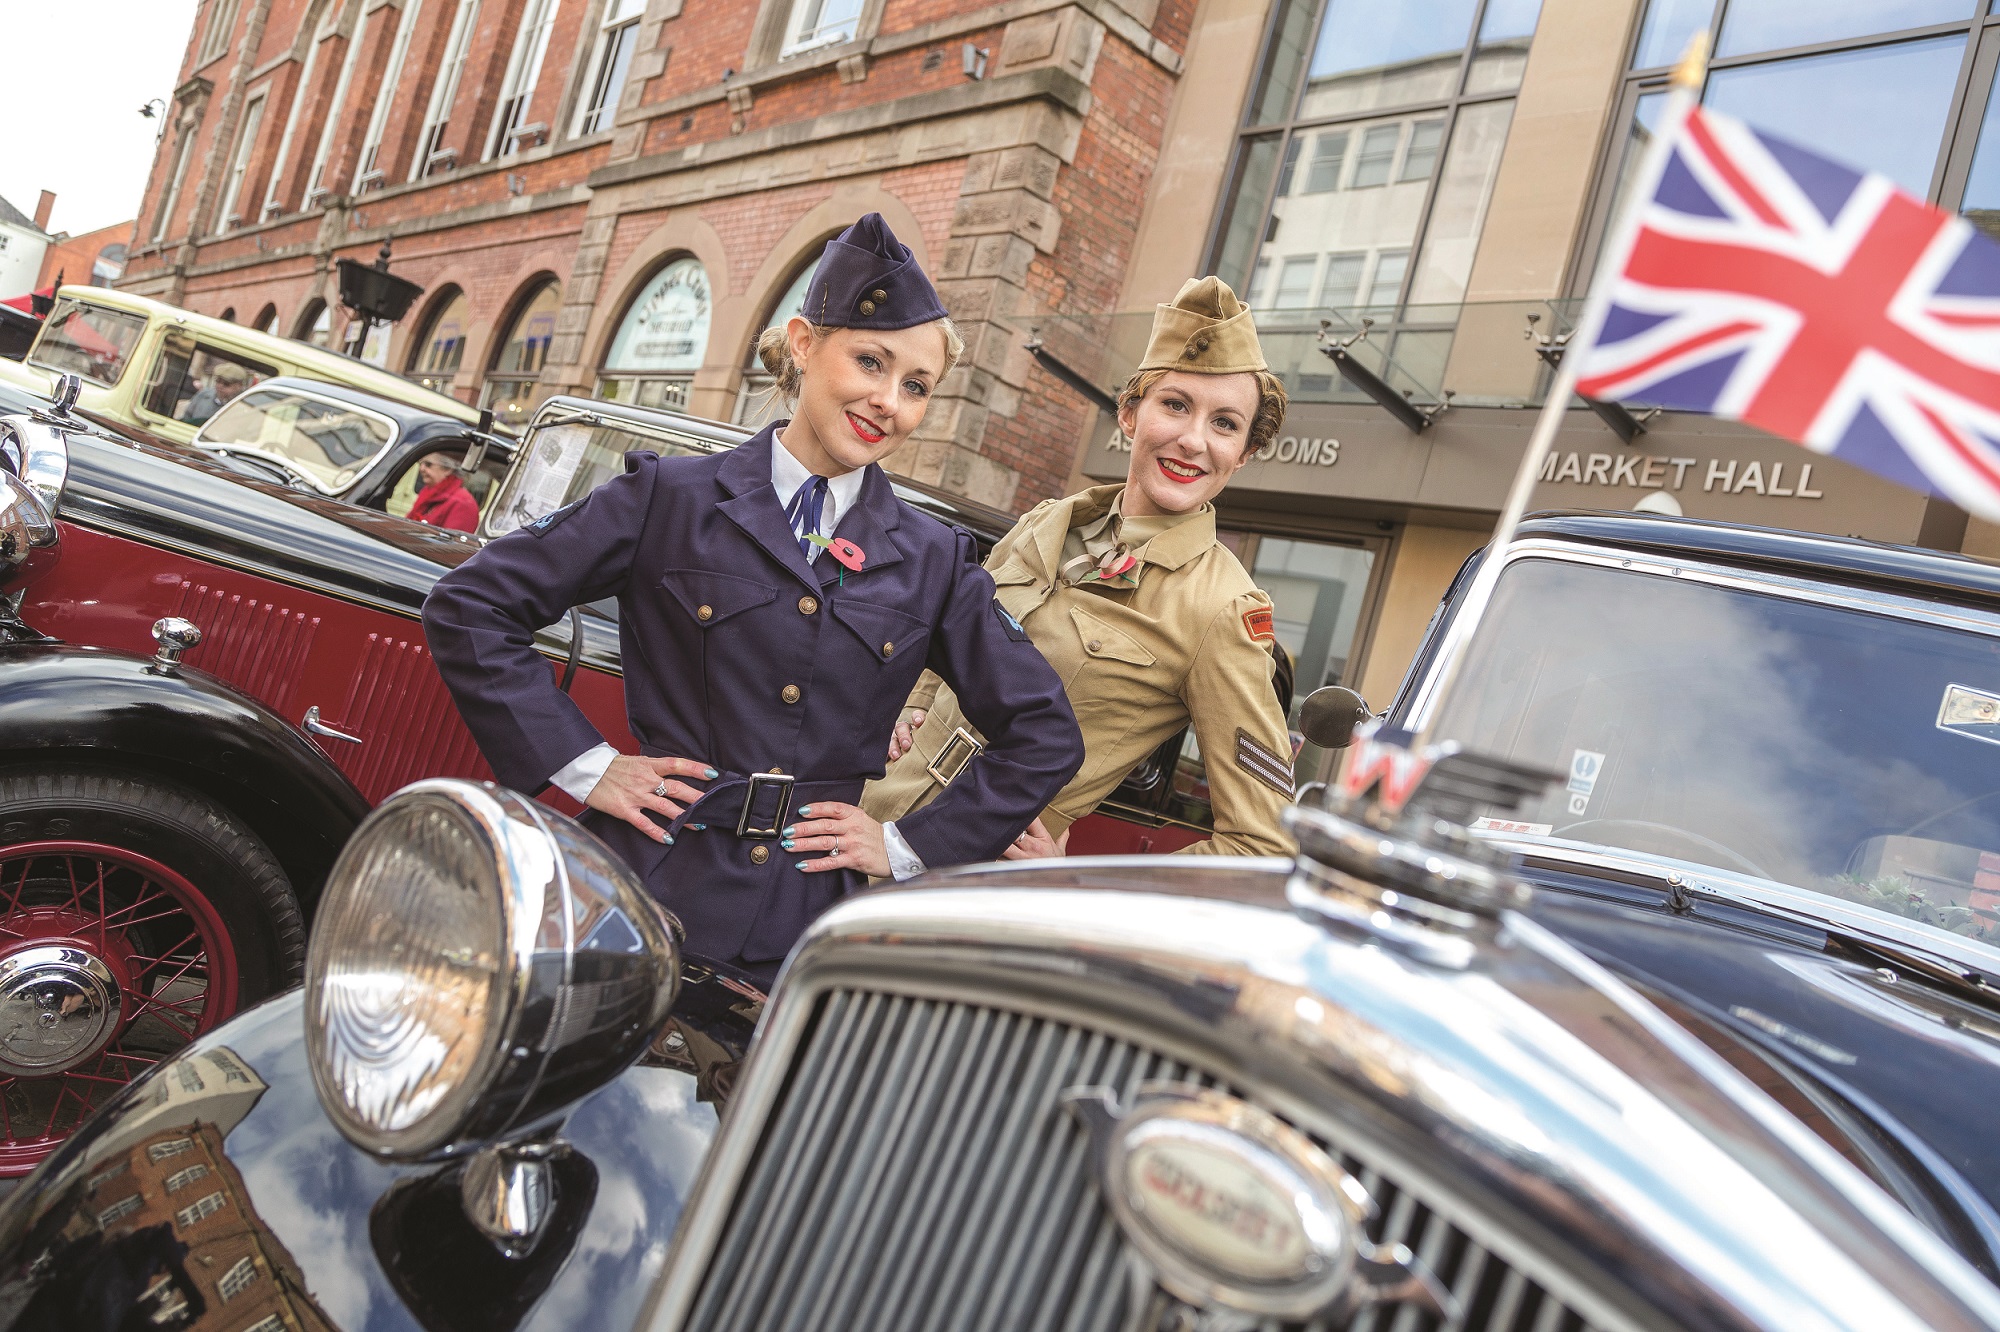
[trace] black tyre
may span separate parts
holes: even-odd
[[[297,981],[303,969],[306,931],[297,898],[280,864],[256,835],[214,800],[169,780],[90,767],[0,767],[0,1176],[26,1173],[114,1089],[236,1013]]]

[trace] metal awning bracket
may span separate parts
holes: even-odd
[[[1663,409],[1655,405],[1636,414],[1622,404],[1614,401],[1596,399],[1579,393],[1578,397],[1627,445],[1632,445],[1645,430],[1647,424],[1659,415]],[[1530,312],[1526,316],[1528,326],[1523,335],[1533,343],[1537,355],[1553,369],[1559,367],[1575,329],[1553,336],[1540,333],[1536,326],[1540,318],[1539,312]]]
[[[1331,332],[1331,321],[1320,321],[1319,349],[1335,363],[1343,377],[1355,388],[1373,399],[1413,433],[1421,433],[1449,408],[1453,394],[1449,391],[1441,392],[1438,402],[1427,407],[1417,407],[1408,392],[1399,392],[1350,352],[1349,348],[1368,337],[1374,323],[1373,318],[1362,318],[1360,330],[1345,338],[1335,338]]]

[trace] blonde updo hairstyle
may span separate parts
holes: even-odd
[[[1280,378],[1267,370],[1245,371],[1253,375],[1257,383],[1259,403],[1249,429],[1244,458],[1249,459],[1277,438],[1287,409],[1288,396]],[[1175,372],[1169,366],[1137,371],[1129,378],[1118,397],[1119,410],[1136,405],[1167,375]]]
[[[756,344],[757,358],[774,379],[774,391],[789,402],[797,399],[802,373],[792,354],[787,323],[767,328],[760,336]],[[945,363],[940,381],[956,366],[964,351],[964,341],[952,321],[945,317],[933,322],[943,336],[945,347]],[[834,327],[809,324],[814,341],[819,341],[835,331]]]

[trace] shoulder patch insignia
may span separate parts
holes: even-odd
[[[1029,641],[1023,625],[994,597],[991,603],[994,612],[1002,624],[1003,631],[1009,639],[1019,642]]]
[[[1253,739],[1245,729],[1238,727],[1236,734],[1235,762],[1246,773],[1290,798],[1295,794],[1292,764]]]
[[[1274,642],[1273,613],[1270,608],[1256,608],[1243,613],[1242,619],[1247,633],[1252,639],[1267,642]]]
[[[528,524],[526,529],[538,536],[543,535],[582,506],[584,500],[580,499],[553,510]]]

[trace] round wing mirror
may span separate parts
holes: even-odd
[[[1365,700],[1356,691],[1340,686],[1326,686],[1314,691],[1301,705],[1299,716],[1300,729],[1310,743],[1325,749],[1344,749],[1352,743],[1356,728],[1372,714]]]

